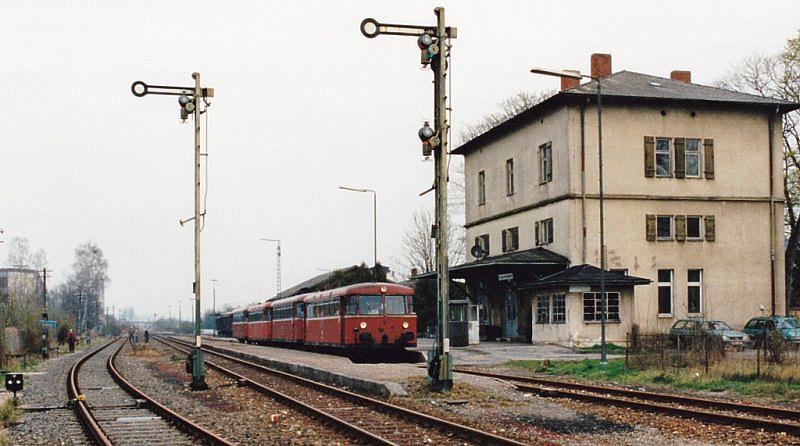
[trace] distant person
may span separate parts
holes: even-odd
[[[92,337],[91,333],[87,333],[86,336],[86,342],[87,346],[91,345]]]
[[[128,341],[131,343],[133,343],[133,331],[134,330],[130,329],[128,331]]]
[[[69,329],[69,331],[67,337],[67,342],[69,349],[70,354],[75,352],[75,345],[77,341],[77,337],[72,329]]]
[[[144,336],[144,340],[145,344],[149,343],[150,338],[150,334],[148,329],[145,329]]]

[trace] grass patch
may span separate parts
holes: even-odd
[[[800,370],[794,364],[776,365],[762,365],[761,376],[756,376],[754,361],[742,360],[730,360],[711,366],[707,376],[703,366],[697,367],[637,370],[625,369],[623,359],[609,360],[605,367],[600,367],[599,360],[565,361],[509,361],[501,366],[527,370],[535,373],[601,382],[613,382],[621,385],[650,387],[676,391],[687,390],[730,393],[740,396],[749,396],[784,401],[796,401],[800,399]]]
[[[20,417],[21,413],[12,399],[7,399],[0,407],[0,423],[4,426]]]

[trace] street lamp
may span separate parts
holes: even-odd
[[[372,193],[373,197],[373,239],[374,269],[373,279],[376,283],[378,280],[377,255],[377,195],[375,190],[370,189],[358,188],[354,188],[343,186],[339,186],[339,189],[349,191],[364,193]]]
[[[602,93],[601,78],[582,74],[576,71],[554,70],[543,68],[531,68],[531,73],[556,77],[579,80],[585,78],[596,81],[597,85],[596,93],[598,124],[598,145],[599,179],[600,247],[601,264],[600,281],[601,303],[602,301],[601,316],[601,356],[600,365],[605,366],[607,362],[606,326],[607,310],[607,298],[605,288],[606,253],[604,239],[604,202],[603,169],[602,126]]]
[[[281,284],[281,240],[277,239],[261,238],[261,241],[270,242],[277,242],[277,277],[276,288],[277,292],[276,295],[279,299],[282,291]]]
[[[192,286],[194,294],[195,306],[194,314],[195,342],[190,361],[192,374],[191,389],[196,390],[204,390],[208,388],[205,379],[204,363],[202,349],[201,322],[201,219],[205,219],[205,210],[201,211],[201,179],[200,172],[201,156],[206,154],[201,154],[200,145],[201,141],[200,114],[208,112],[209,103],[206,99],[214,97],[214,88],[201,87],[200,80],[200,73],[196,72],[191,74],[195,82],[193,87],[149,85],[141,81],[134,82],[131,86],[131,91],[134,96],[141,97],[151,94],[160,95],[179,96],[178,101],[180,108],[180,117],[184,122],[191,115],[194,121],[194,214],[190,219],[180,220],[181,227],[188,222],[194,220],[194,281]],[[205,103],[205,108],[201,110],[199,104],[200,99]]]

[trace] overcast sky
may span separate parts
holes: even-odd
[[[370,195],[337,190],[339,184],[378,190],[378,258],[391,267],[402,254],[402,235],[416,209],[432,207],[432,196],[418,197],[432,182],[432,163],[421,162],[417,128],[432,115],[432,73],[419,68],[419,52],[413,38],[390,36],[366,39],[359,32],[359,21],[368,16],[388,23],[435,24],[433,6],[446,5],[447,24],[459,27],[452,54],[453,132],[495,110],[498,102],[520,90],[539,91],[557,88],[558,80],[529,75],[531,65],[588,70],[591,52],[611,52],[614,71],[625,69],[668,77],[671,69],[691,69],[695,83],[712,83],[744,57],[778,51],[798,29],[797,1],[658,1],[605,2],[555,1],[335,1],[248,2],[170,1],[3,1],[0,22],[0,228],[5,229],[4,240],[23,236],[47,253],[55,282],[63,281],[71,266],[75,246],[92,239],[109,258],[111,282],[106,295],[108,305],[133,306],[141,314],[177,314],[178,299],[188,311],[193,277],[192,229],[177,222],[192,215],[192,123],[181,124],[176,98],[163,96],[133,97],[129,88],[135,79],[154,84],[192,85],[190,73],[200,71],[204,85],[216,88],[209,118],[208,214],[203,237],[204,307],[210,307],[211,279],[217,277],[217,305],[253,302],[275,294],[275,247],[259,240],[263,237],[283,239],[283,288],[329,269],[372,260],[372,204]],[[0,259],[5,259],[8,243],[0,245]]]

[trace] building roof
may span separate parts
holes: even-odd
[[[491,256],[456,266],[450,267],[449,272],[460,272],[468,270],[496,266],[504,267],[509,266],[557,265],[560,266],[565,266],[569,264],[569,260],[565,257],[543,248],[535,248],[526,250],[516,251],[505,253],[499,255]],[[434,272],[414,276],[412,279],[424,278],[437,275]]]
[[[557,285],[598,285],[600,282],[601,268],[586,264],[581,264],[566,269],[534,281],[518,285],[520,289],[533,288],[539,288]],[[606,270],[604,279],[606,286],[626,286],[645,285],[651,282],[649,279],[631,276],[618,272]]]
[[[601,84],[603,101],[613,102],[675,104],[694,104],[710,106],[744,106],[768,108],[777,108],[782,114],[800,108],[800,104],[775,98],[753,95],[720,88],[691,83],[629,71],[621,71],[601,79]],[[593,100],[596,95],[597,81],[592,81],[558,93],[544,101],[535,105],[454,149],[451,153],[463,155],[474,149],[485,145],[508,133],[524,126],[534,118],[558,106],[569,103],[582,103]]]

